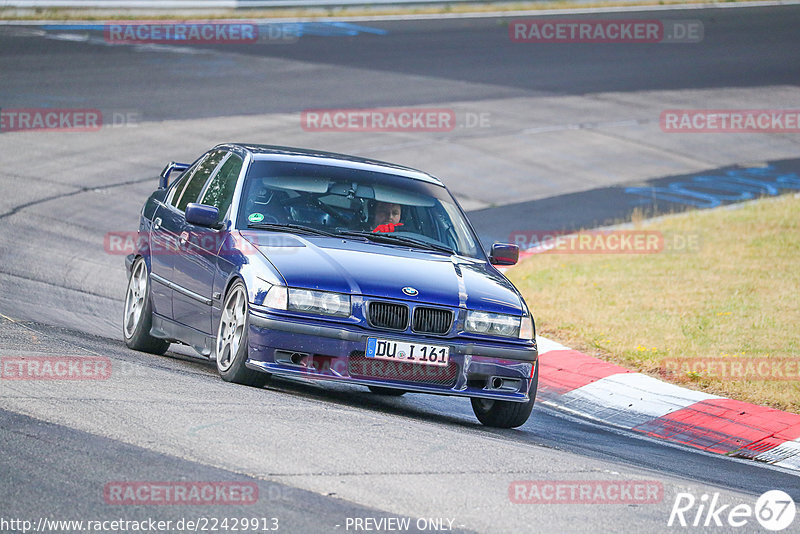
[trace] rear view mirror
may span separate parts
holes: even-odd
[[[493,265],[509,266],[517,263],[519,259],[519,247],[513,244],[495,243],[492,246],[490,256],[490,263]]]
[[[189,164],[175,162],[173,161],[168,164],[162,171],[160,175],[159,185],[159,189],[163,189],[166,188],[169,182],[169,177],[172,172],[176,170],[182,172],[189,168]]]
[[[195,203],[188,203],[185,213],[185,217],[187,222],[194,225],[212,228],[220,228],[219,220],[219,210],[215,207],[207,205]]]

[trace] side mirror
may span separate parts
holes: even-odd
[[[169,182],[169,177],[172,172],[176,170],[182,172],[189,168],[189,164],[175,162],[173,161],[168,164],[162,171],[160,175],[159,184],[159,189],[165,189]]]
[[[492,246],[489,260],[492,265],[510,266],[516,264],[519,259],[519,247],[513,244],[495,243]]]
[[[221,225],[218,220],[219,218],[219,212],[218,208],[212,206],[196,203],[188,203],[185,213],[185,218],[188,223],[200,226],[217,229],[221,227]]]

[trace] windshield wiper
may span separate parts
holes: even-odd
[[[375,233],[364,231],[343,230],[338,232],[341,235],[364,237],[373,241],[391,244],[396,244],[409,245],[414,247],[443,252],[452,255],[457,253],[444,245],[440,245],[409,237],[382,233]]]
[[[311,235],[317,235],[331,237],[339,237],[337,234],[307,226],[296,224],[258,223],[249,223],[247,228],[268,230],[292,233],[299,233]]]
[[[365,238],[373,241],[391,244],[398,244],[442,252],[450,255],[457,253],[448,247],[404,236],[400,236],[382,233],[374,233],[366,231],[346,230],[342,230],[335,232],[330,232],[303,225],[289,223],[285,224],[269,223],[249,223],[247,228],[268,230],[292,233],[297,233],[330,237],[340,237],[344,236]]]

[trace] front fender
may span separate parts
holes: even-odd
[[[212,326],[216,332],[225,296],[232,283],[238,279],[244,283],[250,303],[263,301],[263,297],[271,285],[285,285],[285,280],[277,269],[257,248],[241,237],[237,230],[228,233],[223,241],[217,256],[217,267],[214,279],[214,286],[212,298]]]

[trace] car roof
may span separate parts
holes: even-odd
[[[343,154],[310,149],[280,146],[243,143],[227,143],[214,147],[220,149],[232,149],[249,153],[256,160],[288,161],[351,168],[375,172],[380,172],[422,181],[441,186],[445,185],[437,178],[419,170],[382,161]]]

